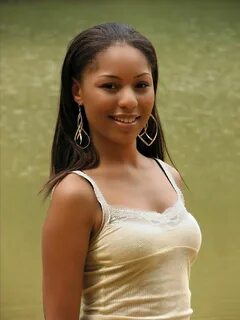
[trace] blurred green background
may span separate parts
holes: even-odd
[[[127,22],[148,37],[156,47],[159,59],[160,78],[158,105],[168,144],[172,156],[190,188],[185,194],[188,209],[198,219],[203,235],[203,242],[200,254],[191,271],[192,306],[194,310],[193,320],[240,320],[240,239],[239,235],[240,213],[239,206],[240,140],[239,41],[240,1],[227,0],[211,1],[178,0],[160,1],[125,0],[117,1],[1,1],[1,53],[1,80],[1,127],[1,265],[1,320],[43,320],[41,296],[41,253],[40,242],[41,228],[46,212],[48,203],[43,204],[37,192],[48,177],[51,144],[57,111],[60,71],[67,44],[73,36],[89,26],[108,21]]]

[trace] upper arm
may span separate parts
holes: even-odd
[[[43,274],[43,303],[45,318],[47,320],[64,320],[70,319],[75,320],[79,319],[81,301],[82,281],[85,261],[87,253],[90,235],[94,222],[94,217],[93,213],[94,209],[91,188],[86,181],[84,181],[74,174],[69,174],[57,185],[52,196],[47,216],[42,228],[42,252]]]

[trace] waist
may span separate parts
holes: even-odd
[[[189,316],[169,316],[171,317],[165,316],[160,315],[158,316],[133,316],[109,315],[103,315],[99,314],[93,315],[82,314],[80,317],[80,320],[190,320],[191,317]]]
[[[112,320],[128,319],[143,320],[170,320],[181,319],[187,320],[193,312],[190,306],[190,301],[191,293],[189,289],[184,292],[174,291],[165,294],[156,292],[151,294],[144,292],[144,288],[140,288],[140,294],[132,294],[131,291],[135,292],[136,288],[130,289],[130,291],[126,291],[123,296],[120,289],[116,288],[114,293],[107,296],[108,297],[99,295],[97,301],[83,299],[83,306],[82,310],[83,314],[81,320],[103,320],[107,319]]]

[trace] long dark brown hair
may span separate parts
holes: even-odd
[[[75,143],[74,136],[77,129],[77,120],[78,112],[77,103],[74,101],[72,93],[72,83],[73,79],[81,79],[86,66],[92,63],[98,53],[117,43],[125,43],[141,51],[147,59],[151,67],[155,96],[155,101],[158,81],[158,66],[156,53],[154,48],[150,41],[130,26],[126,24],[114,23],[104,23],[93,27],[86,30],[77,35],[69,44],[62,68],[61,79],[61,89],[58,114],[51,152],[51,162],[50,175],[48,180],[44,185],[40,192],[45,190],[45,198],[49,195],[54,186],[70,172],[74,170],[81,170],[99,167],[99,155],[92,142],[87,149],[82,149]],[[147,146],[137,137],[137,148],[140,153],[147,157],[165,159],[165,154],[167,154],[172,163],[166,144],[161,124],[156,106],[156,102],[154,102],[152,113],[157,122],[158,128],[158,133],[154,142],[151,146]],[[89,129],[87,120],[83,107],[82,112],[84,129],[89,135]],[[148,130],[148,135],[153,136],[156,129],[154,125],[153,121],[149,121]]]

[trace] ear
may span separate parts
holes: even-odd
[[[74,101],[79,105],[82,105],[83,103],[82,96],[82,92],[79,81],[74,78],[72,78],[72,93]]]

